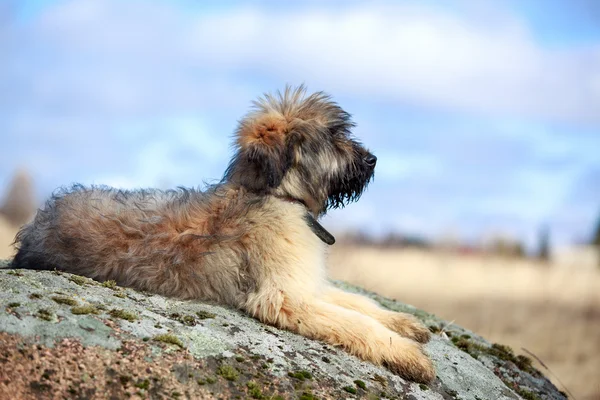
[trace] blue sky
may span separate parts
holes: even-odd
[[[397,230],[436,238],[451,231],[468,241],[499,233],[518,237],[533,247],[539,226],[549,224],[554,242],[562,245],[588,238],[600,211],[600,6],[593,0],[568,1],[544,0],[373,1],[239,2],[76,0],[3,1],[0,5],[0,133],[1,137],[0,184],[6,184],[17,167],[27,167],[33,175],[41,200],[56,187],[74,182],[109,184],[122,187],[196,185],[220,178],[230,155],[229,142],[234,126],[257,95],[291,84],[305,83],[312,90],[326,90],[355,117],[357,136],[379,156],[376,179],[359,203],[329,214],[323,222],[334,230],[365,229],[378,235]]]

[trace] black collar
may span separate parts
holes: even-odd
[[[335,242],[335,237],[322,226],[317,220],[310,212],[306,204],[303,200],[290,197],[291,196],[274,196],[280,199],[286,201],[303,205],[306,210],[304,217],[304,219],[308,226],[319,239],[328,245],[333,245]]]

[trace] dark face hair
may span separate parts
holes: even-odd
[[[325,204],[325,210],[339,208],[343,207],[349,203],[358,200],[374,176],[374,170],[376,161],[376,157],[369,152],[358,142],[352,141],[353,155],[352,160],[348,163],[346,168],[338,174],[338,178],[330,180],[327,200]]]
[[[336,117],[330,125],[315,130],[309,135],[304,135],[305,140],[298,144],[301,156],[295,160],[297,164],[296,169],[302,180],[306,185],[306,189],[310,196],[316,200],[322,205],[321,213],[323,213],[330,209],[340,208],[359,199],[373,177],[376,158],[359,142],[352,138],[351,130],[354,126],[350,119],[350,115],[337,106]]]
[[[351,130],[354,126],[350,116],[325,94],[317,93],[305,98],[303,87],[294,91],[290,89],[276,97],[269,96],[255,103],[257,109],[241,121],[237,133],[237,150],[225,173],[225,180],[238,183],[250,191],[262,194],[277,194],[297,199],[309,204],[314,211],[321,214],[330,209],[342,207],[359,198],[373,177],[376,157],[352,137]]]

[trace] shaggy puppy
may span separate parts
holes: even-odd
[[[221,182],[202,192],[190,188],[164,192],[156,190],[124,191],[101,187],[88,188],[77,186],[54,195],[31,223],[23,228],[16,239],[19,249],[13,263],[15,268],[56,269],[86,276],[102,281],[115,280],[121,285],[174,297],[216,302],[243,310],[260,321],[338,346],[365,360],[384,365],[402,377],[426,383],[436,376],[431,361],[422,353],[421,344],[429,339],[429,331],[410,315],[383,310],[367,298],[337,290],[325,278],[325,247],[335,240],[316,220],[329,209],[339,207],[359,198],[373,174],[377,158],[351,137],[351,117],[322,92],[306,96],[304,87],[259,99],[251,112],[242,119],[236,133],[236,151]]]

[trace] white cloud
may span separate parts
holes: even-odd
[[[598,120],[600,108],[600,92],[591,89],[600,68],[600,47],[578,50],[548,50],[536,44],[524,26],[508,19],[504,25],[490,28],[436,10],[401,6],[375,9],[365,5],[334,12],[311,12],[277,15],[262,11],[238,11],[227,15],[203,17],[196,21],[196,47],[199,53],[209,52],[225,69],[248,64],[276,74],[281,78],[309,79],[332,90],[363,96],[377,96],[448,108],[479,112],[524,114],[554,118]],[[215,40],[208,43],[201,39],[214,36]]]
[[[600,44],[583,48],[546,48],[538,43],[521,20],[503,15],[487,25],[474,17],[482,14],[457,14],[423,5],[386,5],[357,4],[337,9],[317,8],[271,11],[265,8],[226,9],[188,13],[168,3],[121,2],[109,0],[77,1],[60,2],[42,17],[33,36],[55,46],[68,71],[71,66],[76,76],[52,77],[58,84],[50,88],[54,91],[68,90],[103,97],[106,103],[124,107],[166,99],[160,104],[194,105],[206,100],[198,90],[208,83],[201,75],[222,76],[251,71],[283,81],[298,82],[305,81],[315,88],[325,88],[333,93],[406,101],[422,105],[480,113],[534,116],[549,119],[598,122],[600,118]]]

